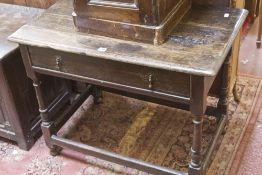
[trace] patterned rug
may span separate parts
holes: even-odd
[[[190,158],[190,148],[192,140],[192,117],[189,112],[170,108],[108,93],[104,93],[104,98],[103,103],[98,106],[92,105],[92,98],[87,99],[70,120],[60,131],[59,134],[77,141],[139,159],[156,164],[186,172]],[[126,175],[147,174],[133,169],[104,161],[88,156],[68,150],[63,150],[60,156],[55,157],[49,156],[49,151],[45,145],[43,138],[41,137],[29,152],[23,151],[11,143],[2,139],[0,141],[0,175],[10,174],[35,175],[75,175],[113,175],[124,174]],[[220,175],[225,174],[228,170],[245,128],[257,99],[257,95],[260,91],[261,87],[261,81],[257,79],[240,77],[238,83],[238,93],[241,97],[241,101],[238,105],[231,97],[229,109],[229,123],[226,134],[220,138],[221,142],[218,146],[212,162],[207,173]],[[203,149],[205,153],[213,137],[216,127],[216,119],[207,115],[204,120],[204,126]],[[211,105],[216,103],[216,98],[209,98],[207,102]]]

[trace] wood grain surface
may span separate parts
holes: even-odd
[[[0,12],[2,12],[0,16],[0,60],[10,53],[16,49],[18,49],[18,44],[11,42],[7,40],[7,37],[17,30],[17,29],[31,20],[38,15],[44,11],[40,9],[38,9],[18,6],[16,5],[12,5],[0,3]]]
[[[65,0],[59,2],[51,8],[35,22],[24,26],[21,28],[8,39],[23,44],[44,47],[48,47],[62,51],[74,53],[79,53],[98,58],[107,59],[162,69],[188,73],[196,75],[200,75],[213,76],[217,74],[225,58],[228,51],[232,45],[247,15],[245,10],[222,8],[205,8],[197,7],[191,10],[187,15],[177,26],[170,36],[167,42],[159,46],[110,38],[94,35],[90,35],[77,32],[74,26],[72,16],[73,7],[71,6],[72,0]],[[106,52],[101,52],[100,48],[106,48]],[[230,17],[224,17],[224,13],[228,13]]]

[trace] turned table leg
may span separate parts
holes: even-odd
[[[203,115],[195,115],[193,120],[194,126],[193,141],[191,151],[191,161],[189,167],[189,174],[192,175],[196,175],[201,174],[202,168],[202,131],[203,119]]]
[[[28,77],[32,79],[34,88],[35,88],[36,95],[39,107],[39,110],[42,122],[41,127],[45,141],[47,145],[50,149],[51,154],[56,156],[61,148],[52,144],[51,140],[51,136],[55,130],[54,121],[53,123],[51,119],[50,108],[55,106],[51,104],[47,104],[47,103],[44,96],[43,89],[43,83],[39,75],[31,69],[31,61],[28,49],[25,45],[20,45],[20,48],[23,60],[26,70]]]
[[[205,114],[207,105],[206,106],[207,94],[208,94],[207,89],[207,85],[205,79],[205,77],[192,76],[191,79],[191,95],[192,103],[190,109],[190,110],[194,117],[193,118],[193,123],[194,127],[193,134],[193,141],[191,149],[191,160],[189,166],[189,175],[198,175],[202,174],[203,169],[202,164],[203,166],[202,147],[202,132],[203,118]]]
[[[258,31],[257,44],[257,48],[260,48],[261,46],[261,42],[262,28],[262,0],[260,0],[259,13],[259,26]]]
[[[193,134],[193,141],[191,151],[191,160],[189,166],[189,175],[199,175],[205,172],[210,160],[206,159],[204,163],[202,153],[202,136],[203,118],[205,114],[206,108],[207,107],[206,102],[208,94],[208,85],[206,77],[195,76],[191,76],[191,101],[192,101],[190,109],[193,116],[193,123],[194,127]],[[219,101],[217,107],[217,112],[216,116],[219,121],[223,121],[227,120],[228,103],[229,89],[229,83],[230,75],[229,73],[232,50],[231,48],[223,64],[222,68],[222,75],[223,79],[220,88],[220,94]],[[222,127],[218,132],[222,131],[224,127]],[[216,144],[215,142],[211,144]],[[213,141],[216,142],[216,140]]]
[[[229,100],[229,96],[230,84],[229,85],[230,76],[229,71],[230,67],[230,63],[231,59],[232,49],[231,49],[228,54],[223,64],[222,69],[222,77],[223,77],[221,86],[220,90],[220,94],[219,99],[217,106],[218,110],[217,114],[219,118],[224,117],[228,118],[227,117],[228,109]],[[233,90],[235,91],[236,94],[236,88],[235,86]]]
[[[48,107],[44,102],[43,93],[41,87],[42,84],[40,80],[39,80],[36,75],[33,79],[33,85],[35,89],[38,102],[39,106],[39,110],[42,121],[41,127],[46,144],[49,148],[50,150],[50,154],[54,156],[58,155],[62,148],[52,144],[50,139],[54,129],[54,123],[51,121],[49,113]]]

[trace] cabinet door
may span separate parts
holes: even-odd
[[[10,125],[8,121],[8,112],[7,107],[8,107],[6,103],[7,94],[6,91],[4,91],[6,88],[6,78],[4,74],[3,63],[1,60],[0,65],[0,128],[3,129],[10,129]]]
[[[5,121],[3,108],[2,110],[3,107],[2,106],[2,100],[0,96],[0,125],[2,125]]]
[[[10,126],[10,124],[7,119],[8,118],[6,118],[8,114],[7,112],[5,103],[4,103],[2,94],[0,92],[0,128],[5,129],[12,130]]]

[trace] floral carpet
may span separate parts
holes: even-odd
[[[69,138],[77,141],[132,157],[159,165],[180,170],[186,172],[190,156],[190,148],[192,140],[192,117],[189,112],[179,110],[116,95],[104,93],[104,99],[102,104],[93,106],[92,97],[86,100],[84,103],[67,123],[58,133],[64,137]],[[49,151],[44,142],[43,137],[41,137],[30,151],[26,152],[4,139],[0,139],[0,174],[5,175],[67,175],[139,175],[147,174],[137,170],[129,168],[78,153],[68,150],[63,150],[59,156],[53,157],[49,155]],[[211,164],[206,174],[215,175],[226,174],[229,168],[251,114],[261,88],[261,81],[253,78],[240,77],[238,83],[238,93],[241,97],[241,101],[238,105],[231,96],[229,110],[229,122],[227,131],[220,139],[221,144],[218,145]],[[204,120],[204,124],[203,149],[205,153],[213,137],[216,127],[216,119],[207,115]],[[216,98],[209,98],[207,102],[211,105],[216,103]]]

